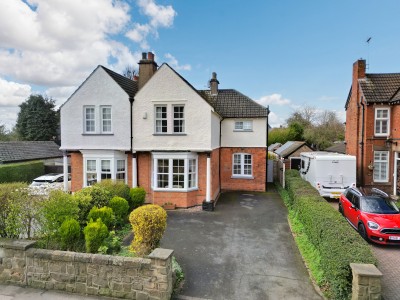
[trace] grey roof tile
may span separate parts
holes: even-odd
[[[62,157],[63,155],[62,151],[59,150],[59,145],[52,141],[14,141],[10,142],[0,142],[0,163],[8,163],[26,161],[32,160]]]
[[[217,95],[211,95],[210,90],[199,90],[198,92],[208,101],[220,115],[225,118],[254,118],[267,117],[268,113],[268,109],[254,101],[252,99],[233,89],[219,89]]]
[[[388,103],[400,100],[400,73],[388,73],[386,74],[366,74],[366,77],[362,79],[359,79],[359,84],[361,88],[367,102],[369,103],[380,102],[378,103],[384,102]]]
[[[130,97],[134,97],[138,90],[138,85],[137,81],[132,80],[107,68],[103,66],[99,66],[102,68],[110,75],[113,79],[129,96]]]
[[[276,148],[275,153],[279,155],[281,157],[286,157],[288,156],[304,145],[307,144],[303,141],[289,141],[287,142],[277,149]]]

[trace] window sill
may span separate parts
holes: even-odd
[[[253,176],[239,175],[233,175],[232,174],[231,179],[254,179],[254,178]]]
[[[233,132],[253,132],[253,130],[233,130]]]
[[[156,188],[152,187],[153,191],[158,192],[189,192],[198,190],[197,186],[196,188],[185,189],[183,187],[182,189],[178,188]]]
[[[112,136],[115,134],[113,133],[82,133],[82,136]]]
[[[154,133],[153,136],[185,136],[188,134],[184,133]]]
[[[374,137],[377,138],[388,138],[389,137],[389,133],[381,134],[374,133]]]

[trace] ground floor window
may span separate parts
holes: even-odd
[[[232,176],[235,177],[251,177],[252,175],[252,156],[251,154],[243,153],[235,153],[233,155]]]
[[[127,167],[127,155],[119,151],[88,151],[82,150],[84,164],[83,168],[84,172],[84,186],[90,186],[102,180],[109,179],[118,180],[122,181],[126,183],[127,177],[126,173]]]
[[[153,153],[153,188],[156,190],[185,190],[196,189],[198,185],[197,178],[198,163],[197,154],[189,153]]]
[[[389,152],[387,151],[374,151],[374,163],[373,178],[374,182],[388,182],[389,164]]]

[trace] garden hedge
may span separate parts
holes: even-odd
[[[43,161],[35,161],[31,162],[17,163],[10,164],[6,164],[0,165],[0,183],[15,182],[25,182],[29,183],[33,181],[37,177],[42,176],[45,172]]]
[[[305,233],[313,244],[320,254],[323,271],[335,299],[348,299],[351,294],[352,275],[350,265],[350,263],[366,263],[377,264],[377,260],[373,255],[370,247],[352,227],[347,222],[339,212],[333,209],[331,205],[324,200],[312,186],[301,178],[298,171],[289,169],[286,173],[286,188],[290,197],[289,202],[289,208],[294,211],[299,221],[303,224]]]

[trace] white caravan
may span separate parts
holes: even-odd
[[[300,154],[301,160],[300,169],[299,171],[302,178],[310,183],[315,188],[318,190],[321,196],[329,198],[339,198],[341,193],[347,188],[356,186],[356,157],[354,156],[344,154],[327,152],[303,152]]]

